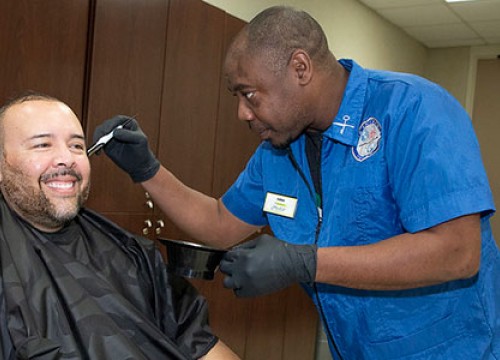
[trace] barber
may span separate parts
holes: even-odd
[[[214,246],[231,248],[268,224],[274,235],[261,235],[230,250],[220,265],[225,274],[224,285],[242,297],[257,296],[274,292],[300,282],[318,307],[334,359],[500,359],[500,253],[492,235],[489,220],[495,209],[472,123],[464,110],[442,87],[414,75],[365,69],[352,60],[337,60],[328,48],[326,37],[318,23],[307,13],[286,7],[272,7],[258,14],[234,39],[225,58],[224,71],[230,91],[238,98],[238,117],[260,136],[262,142],[237,180],[220,199],[212,198],[184,185],[154,157],[137,122],[115,133],[115,139],[105,149],[107,155],[150,193],[167,216],[187,233]],[[105,122],[96,130],[95,137],[101,136],[124,119],[119,116]]]

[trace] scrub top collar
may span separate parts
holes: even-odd
[[[350,146],[354,146],[357,144],[359,135],[358,130],[363,112],[363,107],[367,89],[368,75],[366,71],[358,65],[355,61],[347,59],[342,59],[338,61],[344,68],[350,72],[349,78],[347,84],[339,110],[331,126],[324,132],[324,136]]]

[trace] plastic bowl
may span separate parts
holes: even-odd
[[[195,278],[207,280],[212,280],[222,258],[226,252],[226,250],[214,248],[208,246],[186,241],[159,238],[160,243],[166,247],[167,251],[167,267],[168,271],[177,275],[190,278]]]

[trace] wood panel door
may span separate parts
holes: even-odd
[[[220,197],[236,179],[255,150],[260,142],[260,138],[250,131],[248,125],[245,121],[238,120],[237,115],[237,110],[238,103],[237,98],[230,93],[226,85],[228,85],[221,68],[219,100],[219,104],[217,120],[214,167],[214,178],[212,190],[212,194],[217,197]],[[225,54],[233,38],[243,27],[247,23],[226,13],[224,39],[224,49],[223,53]]]
[[[168,1],[162,0],[97,0],[92,30],[93,38],[89,81],[87,134],[89,143],[96,125],[117,114],[123,114],[136,117],[143,131],[148,135],[151,147],[155,152],[158,138],[166,40]],[[148,230],[147,221],[154,222],[151,203],[140,185],[134,184],[125,172],[121,170],[104,155],[98,156],[91,157],[92,173],[92,190],[88,206],[106,215],[131,231],[146,235],[142,230]]]
[[[218,101],[219,105],[217,115],[214,155],[213,180],[211,194],[216,197],[220,197],[237,177],[259,142],[248,130],[244,123],[236,119],[237,109],[237,100],[227,89],[227,85],[223,72],[223,63],[224,55],[232,39],[244,26],[245,22],[225,13],[224,24],[224,30],[222,34],[223,46],[220,67]],[[223,287],[223,276],[219,272],[212,282],[195,281],[196,286],[209,302],[211,324],[217,334],[237,353],[244,359],[248,349],[251,318],[260,318],[259,314],[251,311],[255,299],[237,299],[233,292]],[[254,330],[260,333],[259,329]]]
[[[1,0],[0,5],[0,105],[8,99],[28,90],[42,92],[60,99],[68,104],[80,118],[82,114],[87,50],[87,32],[90,0],[77,1],[55,0],[48,1],[40,0]]]
[[[218,107],[220,68],[223,46],[224,12],[199,0],[171,0],[170,3],[164,83],[163,88],[158,156],[161,162],[185,184],[201,192],[210,194],[212,190],[214,153]],[[191,239],[166,219],[165,236],[174,238]]]

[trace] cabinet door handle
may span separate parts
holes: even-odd
[[[148,219],[144,221],[145,226],[142,230],[143,235],[147,235],[149,234],[149,230],[152,228],[153,224],[151,220],[149,219]]]
[[[158,235],[160,235],[162,230],[162,227],[163,229],[165,225],[163,220],[160,219],[156,221],[157,227],[155,229],[155,233]]]

